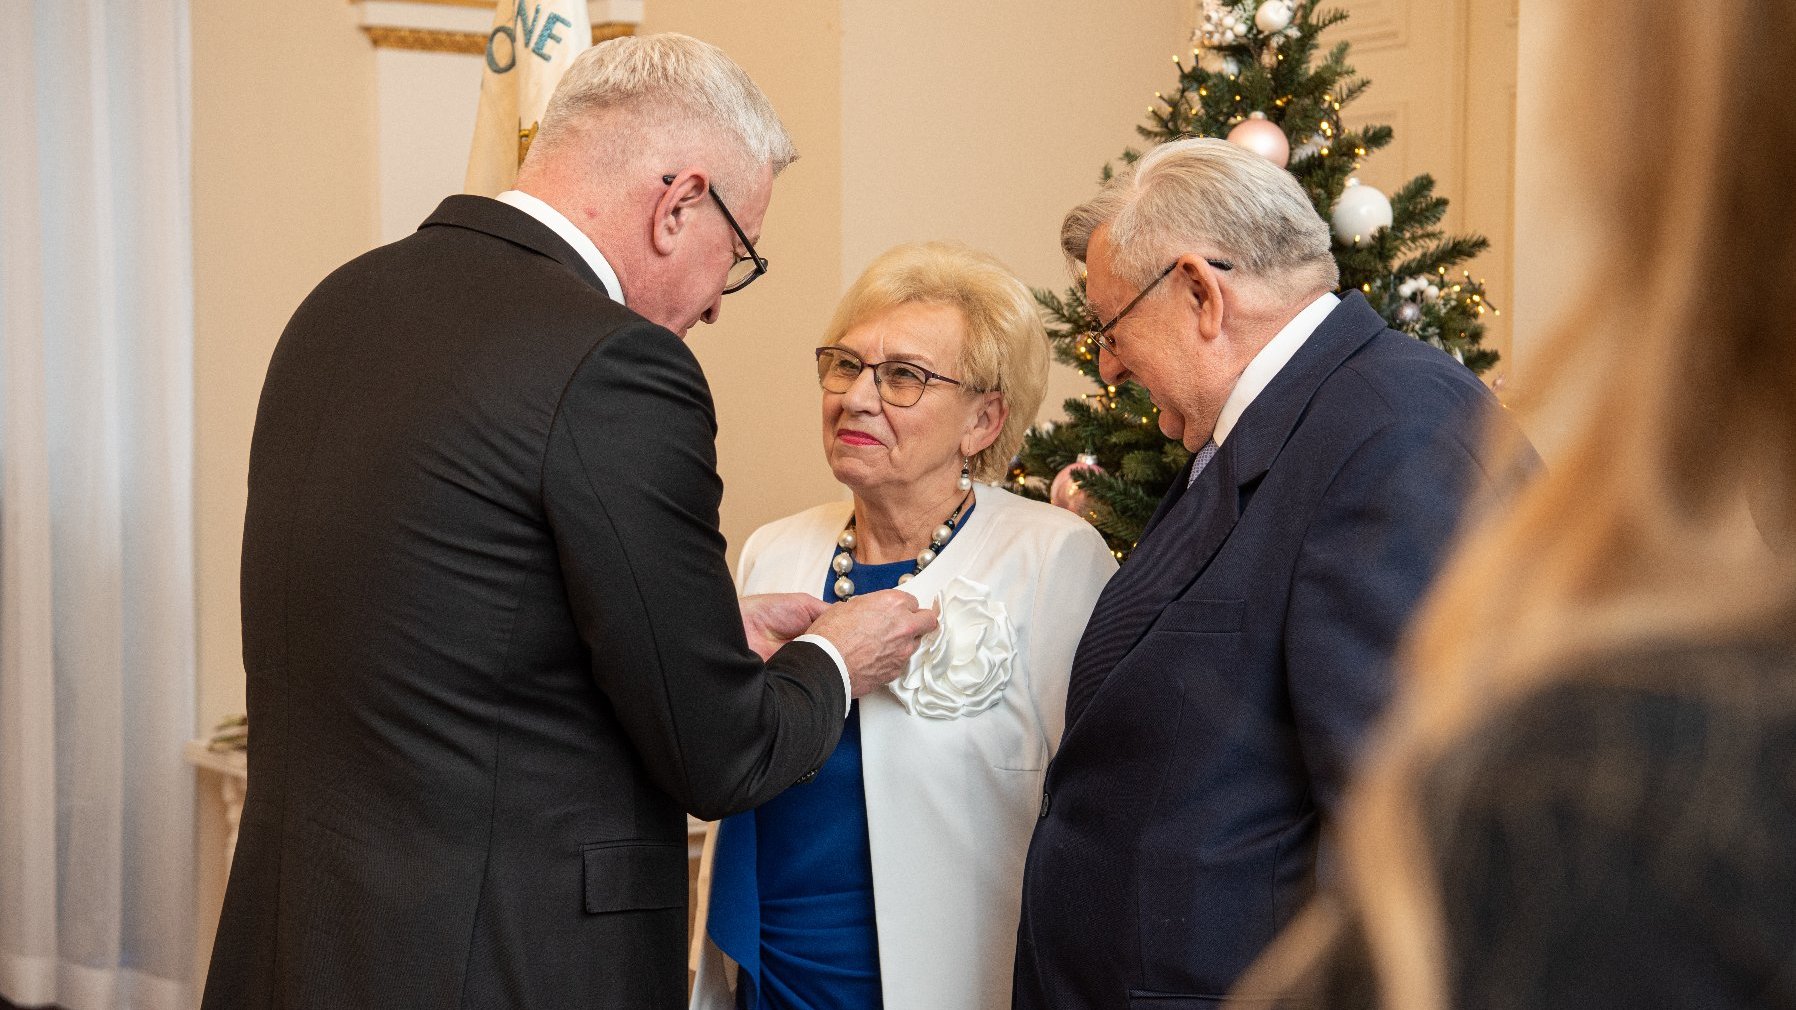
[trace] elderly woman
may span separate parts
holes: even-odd
[[[853,500],[828,503],[760,528],[748,541],[738,568],[741,593],[809,591],[830,602],[897,585],[942,609],[939,630],[925,639],[901,680],[856,702],[835,753],[817,774],[754,812],[725,821],[717,842],[707,937],[693,996],[694,1008],[796,1010],[886,1007],[937,1010],[1008,1008],[1023,864],[1047,764],[1061,737],[1068,672],[1081,631],[1115,563],[1100,535],[1070,513],[995,487],[1041,402],[1048,368],[1046,338],[1027,289],[991,258],[952,244],[898,246],[875,261],[846,294],[817,353],[824,455]]]

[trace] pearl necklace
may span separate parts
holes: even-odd
[[[855,533],[855,517],[851,514],[846,527],[837,542],[839,551],[832,560],[831,566],[838,576],[833,588],[838,601],[845,601],[855,595],[856,589],[849,575],[855,567],[853,553],[857,540]],[[969,490],[947,519],[932,532],[930,543],[917,557],[914,571],[900,576],[899,585],[907,583],[934,561],[943,547],[955,534],[958,522],[973,496]]]

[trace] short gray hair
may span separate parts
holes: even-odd
[[[568,67],[551,98],[540,123],[537,141],[551,147],[565,134],[577,132],[581,119],[594,113],[613,111],[637,113],[656,130],[676,129],[682,124],[721,132],[735,140],[743,167],[769,166],[776,175],[798,158],[797,151],[766,95],[741,68],[718,47],[676,32],[609,39],[582,52]]]
[[[1093,231],[1108,224],[1113,268],[1118,277],[1144,287],[1173,259],[1196,251],[1228,261],[1239,270],[1258,276],[1293,298],[1317,287],[1334,288],[1339,282],[1338,268],[1332,254],[1330,232],[1293,176],[1260,155],[1214,137],[1173,141],[1156,147],[1111,179],[1095,197],[1066,214],[1061,231],[1062,248],[1071,259],[1084,264]]]

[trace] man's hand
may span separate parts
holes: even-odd
[[[801,593],[753,595],[739,598],[739,605],[749,646],[765,662],[780,648],[797,636],[805,633],[810,624],[826,611],[827,605],[817,598]]]
[[[937,619],[933,610],[918,609],[914,598],[901,590],[888,590],[859,596],[832,606],[808,628],[808,633],[821,636],[837,647],[848,668],[852,685],[851,696],[857,698],[902,675],[921,637],[936,628]]]

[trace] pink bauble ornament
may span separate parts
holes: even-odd
[[[1089,497],[1079,486],[1078,475],[1083,472],[1104,473],[1095,455],[1081,453],[1074,462],[1061,469],[1053,479],[1050,489],[1050,501],[1054,505],[1082,515],[1088,511]]]
[[[1263,112],[1253,112],[1250,117],[1233,128],[1227,135],[1227,141],[1259,154],[1282,169],[1287,165],[1290,154],[1289,143],[1281,127],[1269,121]]]

